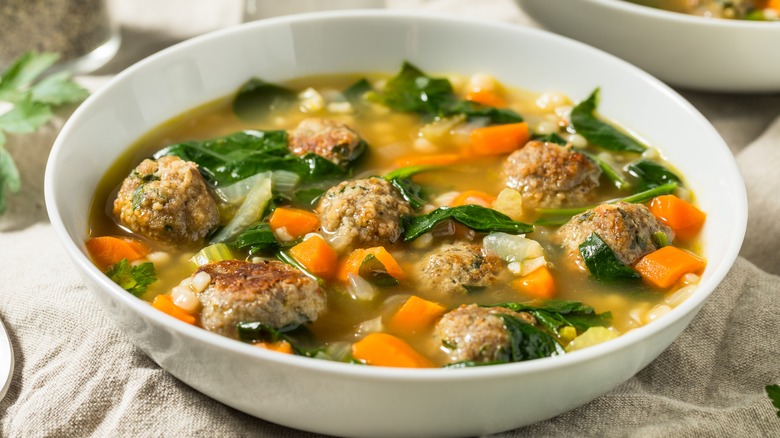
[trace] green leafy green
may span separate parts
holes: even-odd
[[[381,287],[392,287],[399,284],[398,280],[389,274],[384,264],[373,254],[368,254],[361,263],[359,268],[358,275],[372,284]]]
[[[640,190],[646,190],[672,183],[680,184],[681,180],[677,175],[659,163],[643,158],[633,162],[626,166],[626,171],[633,176],[640,180],[639,186]]]
[[[635,271],[620,261],[612,249],[595,233],[592,233],[589,237],[579,245],[579,250],[585,263],[594,279],[604,282],[612,282],[622,280],[635,279],[639,279],[640,275]]]
[[[275,111],[282,110],[292,105],[297,98],[297,94],[292,90],[270,83],[258,78],[253,78],[243,85],[238,91],[234,99],[232,107],[235,114],[240,118],[244,120],[251,121],[258,120]]]
[[[367,79],[364,78],[359,80],[355,83],[343,91],[342,93],[347,100],[354,106],[352,107],[359,106],[365,104],[365,97],[369,92],[374,91],[370,83]]]
[[[642,153],[647,147],[632,137],[620,131],[613,126],[603,121],[596,117],[595,112],[598,102],[600,89],[596,88],[588,98],[575,106],[571,113],[570,119],[576,131],[590,142],[595,145],[611,151],[628,152]]]
[[[274,252],[280,248],[280,244],[276,239],[268,223],[264,222],[258,222],[242,232],[230,243],[230,246],[240,249],[248,249],[249,254],[253,256],[264,254],[269,254]]]
[[[591,206],[557,209],[541,208],[537,208],[536,211],[542,218],[534,223],[540,225],[560,225],[566,222],[573,216],[579,214],[596,207],[596,205]],[[622,198],[614,199],[606,202],[612,204],[620,202],[635,203],[646,203],[658,196],[669,194],[673,193],[677,187],[677,183],[673,182],[659,186]]]
[[[310,153],[299,157],[290,152],[287,145],[287,131],[257,131],[251,130],[238,132],[222,137],[201,141],[190,141],[169,146],[155,153],[154,158],[169,155],[174,155],[186,160],[197,163],[201,172],[209,182],[216,186],[230,184],[264,171],[273,170],[284,170],[299,174],[304,181],[310,181],[341,178],[348,174],[347,170],[318,155]]]
[[[495,315],[503,319],[508,333],[510,348],[502,354],[500,358],[508,362],[516,362],[541,358],[563,353],[563,349],[551,335],[533,325],[507,314],[496,313]]]
[[[297,325],[280,329],[275,328],[266,324],[259,322],[239,322],[236,326],[238,332],[239,340],[249,343],[266,342],[272,343],[287,339],[283,332],[292,330],[297,327]]]
[[[597,164],[601,169],[603,173],[610,182],[612,182],[615,187],[619,189],[631,189],[631,183],[623,177],[620,172],[615,169],[608,163],[600,158],[595,154],[580,149],[576,149],[576,151],[584,155]]]
[[[557,144],[561,146],[565,146],[569,143],[562,137],[556,133],[551,133],[546,135],[540,136],[536,136],[533,140],[544,142]]]
[[[777,409],[777,416],[780,417],[780,385],[775,384],[771,385],[766,385],[765,389],[768,396],[772,402],[773,406]]]
[[[0,101],[11,103],[11,109],[0,115],[0,216],[7,210],[7,194],[15,194],[21,190],[21,181],[18,169],[10,153],[5,149],[6,133],[23,134],[35,132],[52,117],[53,111],[57,106],[79,102],[87,96],[87,91],[70,80],[68,73],[60,73],[40,79],[41,75],[58,60],[59,55],[55,53],[40,53],[34,50],[25,53],[15,60],[0,76]]]
[[[527,312],[531,314],[536,318],[538,323],[557,336],[562,327],[573,326],[580,334],[591,327],[598,326],[606,327],[610,325],[612,317],[610,312],[598,314],[593,308],[578,301],[570,300],[548,300],[542,304],[536,305],[521,303],[509,303],[497,304],[496,306],[508,308],[517,312]]]
[[[492,124],[500,124],[522,122],[523,118],[512,110],[495,108],[477,103],[459,99],[455,94],[451,84],[446,78],[436,78],[428,76],[419,69],[408,62],[404,62],[400,72],[388,81],[382,93],[369,94],[377,101],[396,111],[417,113],[423,116],[434,118],[463,114],[469,119],[480,118],[485,118]]]
[[[423,189],[410,178],[415,175],[422,172],[439,168],[442,166],[428,165],[418,165],[416,166],[409,166],[397,169],[386,174],[383,178],[390,182],[400,193],[405,200],[416,210],[426,204],[423,194]]]
[[[136,296],[139,296],[146,292],[148,286],[156,281],[156,273],[153,263],[149,262],[145,262],[134,266],[130,264],[126,258],[120,261],[109,268],[105,273],[109,278],[121,287]]]
[[[406,219],[404,230],[404,241],[410,241],[429,231],[436,225],[445,220],[452,219],[478,232],[505,232],[515,234],[525,234],[533,231],[533,226],[513,220],[507,216],[495,210],[476,205],[464,205],[456,207],[441,207],[427,214]]]

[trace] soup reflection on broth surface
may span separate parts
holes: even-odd
[[[597,113],[599,89],[577,103],[559,92],[535,93],[503,85],[489,74],[433,76],[406,62],[396,75],[351,75],[304,78],[279,85],[252,78],[233,95],[189,111],[145,135],[114,164],[97,187],[90,214],[90,237],[85,243],[94,263],[119,285],[169,315],[228,337],[277,351],[322,359],[379,366],[414,367],[457,367],[506,363],[559,355],[603,342],[661,317],[693,293],[704,265],[697,236],[705,220],[682,176],[657,150]]]

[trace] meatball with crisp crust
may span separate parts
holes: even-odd
[[[505,360],[509,353],[510,343],[509,335],[503,318],[497,315],[503,314],[508,315],[528,324],[536,324],[536,319],[527,312],[518,312],[502,307],[481,307],[475,304],[461,306],[445,314],[435,326],[434,334],[449,353],[453,362],[469,361],[482,362],[489,362]]]
[[[597,234],[613,251],[622,262],[631,266],[644,256],[659,248],[652,237],[657,232],[662,232],[666,234],[670,242],[674,239],[674,232],[667,226],[658,221],[648,208],[641,204],[619,202],[614,204],[603,204],[573,217],[556,232],[556,238],[568,252],[579,254],[578,246],[593,233]]]
[[[532,207],[553,208],[586,204],[594,199],[596,189],[599,185],[600,167],[581,153],[574,151],[570,148],[547,142],[532,141],[508,156],[504,164],[505,185],[520,192],[525,203]]]
[[[219,225],[220,218],[217,205],[195,163],[173,156],[166,156],[155,160],[147,159],[140,163],[123,182],[113,205],[113,212],[123,225],[135,232],[168,246],[195,247],[202,243],[205,237]]]
[[[402,233],[402,217],[411,214],[411,207],[392,184],[384,179],[371,177],[373,178],[345,181],[330,189],[322,196],[316,209],[321,223],[321,229],[335,249],[341,251],[350,248],[358,248],[389,245],[398,241]]]
[[[289,136],[289,149],[295,154],[301,156],[307,153],[313,153],[321,156],[336,164],[343,165],[358,158],[365,151],[365,144],[357,133],[346,125],[332,120],[321,118],[310,118],[302,120]]]
[[[326,297],[316,281],[295,268],[280,261],[266,261],[255,263],[237,260],[226,260],[204,265],[198,268],[193,276],[205,271],[210,277],[209,285],[197,295],[202,306],[201,323],[205,329],[233,338],[237,338],[236,325],[240,322],[260,322],[277,329],[316,320],[326,307]]]
[[[474,290],[494,285],[499,281],[499,274],[503,266],[499,257],[491,254],[487,254],[480,244],[462,241],[442,245],[423,258],[419,263],[420,281],[422,286],[427,290],[447,295],[468,293]]]

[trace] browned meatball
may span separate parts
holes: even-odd
[[[599,186],[600,168],[583,154],[553,143],[532,141],[508,156],[504,164],[505,182],[507,187],[517,190],[522,194],[524,203],[531,207],[555,208],[563,206],[582,205],[594,199],[595,189]]]
[[[465,294],[477,289],[487,287],[498,282],[498,276],[503,266],[499,257],[487,254],[480,244],[462,241],[456,241],[455,243],[442,245],[422,259],[418,264],[421,285],[428,290],[444,294]]]
[[[235,260],[227,260],[204,265],[197,269],[193,277],[202,271],[210,275],[209,285],[197,296],[202,306],[201,323],[205,329],[233,338],[237,338],[236,325],[240,322],[260,322],[275,328],[280,328],[316,320],[326,307],[326,297],[316,281],[293,267],[278,261],[265,261],[257,263]]]
[[[191,247],[199,245],[203,240],[219,223],[220,218],[216,202],[210,192],[195,163],[186,161],[174,156],[166,156],[156,160],[147,159],[140,163],[123,182],[113,206],[113,213],[130,230],[167,245]]]
[[[506,314],[530,324],[535,324],[536,320],[533,316],[525,312],[517,312],[501,307],[481,307],[475,304],[468,304],[460,307],[445,314],[439,321],[435,327],[434,334],[449,351],[450,359],[454,362],[468,361],[487,362],[502,360],[508,355],[509,343],[509,335],[503,319],[497,314]]]
[[[290,133],[289,142],[289,149],[295,154],[301,156],[307,153],[313,153],[321,156],[337,164],[344,164],[354,160],[364,152],[365,146],[358,134],[348,126],[328,119],[318,118],[308,118],[300,122],[296,128]]]
[[[556,237],[567,251],[579,254],[578,246],[593,233],[597,234],[613,251],[622,262],[628,265],[632,265],[645,255],[658,249],[652,235],[657,232],[666,233],[670,242],[674,237],[674,232],[667,226],[659,222],[645,205],[621,202],[613,204],[603,204],[573,217],[557,231]]]
[[[380,178],[369,178],[360,180],[346,181],[330,189],[322,196],[316,209],[321,222],[321,229],[327,236],[333,247],[338,250],[357,247],[368,247],[392,244],[401,237],[402,229],[401,220],[403,216],[411,214],[411,206],[389,182]]]

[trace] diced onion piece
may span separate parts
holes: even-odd
[[[347,342],[335,342],[326,347],[325,352],[328,360],[342,361],[346,360],[349,356],[351,352],[351,343]]]
[[[275,229],[273,232],[276,237],[281,241],[284,242],[289,242],[295,240],[295,237],[290,234],[289,234],[286,227],[282,227]]]
[[[318,112],[323,110],[325,106],[325,100],[321,94],[316,89],[309,87],[299,94],[298,96],[301,101],[299,108],[301,112],[308,113]]]
[[[662,316],[668,313],[672,310],[668,305],[664,304],[659,304],[654,307],[647,312],[646,318],[646,322],[648,323],[656,320]]]
[[[461,115],[456,116],[440,118],[424,125],[419,130],[419,135],[429,140],[439,140],[449,135],[456,126],[465,121],[465,116]]]
[[[599,344],[606,341],[617,338],[620,335],[615,331],[609,328],[596,326],[589,328],[583,333],[572,340],[565,348],[566,352],[576,351],[584,348]]]
[[[345,101],[346,102],[331,102],[327,104],[327,110],[332,113],[341,114],[349,114],[353,112],[353,108],[351,104]]]
[[[272,175],[273,181],[273,188],[275,192],[291,196],[294,194],[296,188],[301,179],[299,175],[293,172],[282,170],[275,170]]]
[[[483,239],[483,246],[488,252],[496,255],[507,263],[518,262],[544,256],[544,252],[542,247],[537,241],[521,236],[498,232],[490,234]]]
[[[525,276],[546,265],[546,261],[545,257],[542,256],[534,258],[525,260],[520,263],[520,276]]]
[[[261,218],[273,196],[272,189],[272,178],[269,176],[259,181],[247,195],[244,201],[231,221],[212,239],[212,243],[218,243],[230,240],[256,222]]]
[[[682,287],[669,295],[665,298],[664,302],[670,306],[675,307],[687,299],[696,290],[697,286],[696,284],[689,284],[689,285]]]
[[[358,334],[365,335],[371,333],[377,333],[383,331],[383,325],[381,317],[377,317],[363,322],[358,326]]]
[[[492,205],[493,209],[502,213],[516,221],[522,221],[524,218],[525,212],[523,208],[523,202],[522,195],[517,190],[506,188],[500,191]]]
[[[262,172],[238,181],[230,185],[214,189],[215,193],[220,200],[225,203],[237,206],[241,204],[245,199],[248,193],[262,180],[271,177],[271,172]]]
[[[359,301],[372,301],[376,296],[376,290],[368,281],[353,273],[348,273],[348,280],[347,291],[352,298]]]

